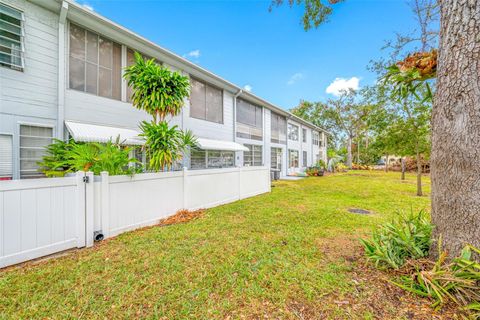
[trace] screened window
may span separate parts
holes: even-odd
[[[273,113],[271,113],[271,142],[274,143],[286,143],[286,118],[277,114]]]
[[[280,148],[271,148],[271,168],[281,170],[282,168],[282,149]]]
[[[223,123],[223,91],[204,82],[192,78],[191,81],[190,108],[190,117],[205,120],[217,123]]]
[[[307,167],[307,151],[303,151],[302,154],[302,165],[303,167]]]
[[[52,143],[53,129],[49,127],[42,127],[26,125],[20,125],[20,178],[33,178],[42,176],[43,174],[38,171],[38,162],[41,161],[46,152],[45,147]]]
[[[262,107],[252,104],[242,99],[237,99],[236,121],[237,131],[237,137],[256,140],[262,140],[263,134],[262,130],[263,126],[263,122]]]
[[[291,124],[288,124],[288,136],[289,140],[298,141],[299,139],[299,127],[295,125]]]
[[[0,134],[0,180],[9,180],[13,178],[13,157],[12,136],[10,135],[4,135]]]
[[[307,141],[307,130],[303,128],[302,131],[302,140],[305,144]]]
[[[299,154],[298,150],[290,150],[288,151],[289,159],[289,167],[292,168],[298,168],[299,166]]]
[[[86,30],[71,23],[70,28],[70,44],[69,67],[69,88],[113,99],[121,100],[121,47],[120,45],[94,33]]]
[[[194,149],[190,153],[191,169],[223,168],[234,167],[234,163],[235,153],[232,151],[205,150],[204,150]]]
[[[17,70],[23,70],[24,66],[24,44],[23,13],[6,5],[0,3],[0,65]]]
[[[317,132],[313,132],[312,137],[312,141],[313,145],[317,145],[318,147],[319,143],[319,133]]]
[[[244,160],[244,166],[260,166],[263,164],[262,157],[262,146],[256,145],[250,145],[246,144],[245,147],[246,147],[250,150],[248,151],[244,151],[244,157],[243,162]]]

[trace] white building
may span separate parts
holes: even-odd
[[[312,165],[319,159],[326,160],[326,144],[327,136],[325,131],[242,89],[238,86],[196,65],[84,7],[70,0],[0,0],[0,179],[38,177],[37,164],[44,153],[44,146],[50,144],[53,138],[66,139],[69,135],[80,141],[102,141],[120,135],[123,140],[137,135],[139,121],[151,119],[147,114],[134,108],[129,101],[130,91],[122,76],[123,69],[132,63],[134,51],[156,59],[160,64],[189,76],[191,81],[191,94],[180,115],[169,120],[181,128],[192,130],[199,139],[201,149],[193,151],[184,164],[193,168],[263,165],[278,169],[285,175]]]

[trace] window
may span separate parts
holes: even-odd
[[[298,150],[289,150],[289,167],[291,168],[295,168],[299,167],[299,154]]]
[[[0,180],[9,180],[13,178],[13,157],[12,136],[10,135],[0,134]]]
[[[307,151],[303,151],[302,154],[302,165],[303,167],[307,167]]]
[[[271,168],[274,169],[281,170],[282,168],[282,148],[271,148]]]
[[[237,131],[236,133],[237,137],[256,140],[262,140],[263,134],[262,130],[263,126],[263,122],[262,107],[252,104],[242,99],[237,99],[237,108],[236,113]]]
[[[243,160],[244,166],[260,166],[263,164],[262,157],[262,146],[256,145],[247,145],[246,143],[245,147],[246,147],[250,150],[248,151],[244,151],[244,158]]]
[[[235,153],[232,151],[204,150],[196,149],[192,149],[190,157],[191,165],[191,169],[221,168],[235,167],[234,166]]]
[[[288,124],[288,137],[289,139],[294,141],[298,141],[299,137],[299,127],[295,125],[292,124]]]
[[[0,66],[4,66],[16,70],[23,70],[24,66],[24,44],[23,13],[10,7],[0,3]]]
[[[45,153],[45,147],[52,143],[53,131],[52,127],[42,127],[26,125],[20,125],[20,178],[33,178],[42,176],[43,174],[38,171],[38,162],[41,161]]]
[[[307,142],[307,130],[303,128],[302,131],[302,142],[305,143]]]
[[[190,117],[217,123],[223,123],[223,91],[204,82],[192,78],[191,81],[190,106]]]
[[[121,83],[122,79],[121,72],[121,46],[118,44],[73,24],[70,24],[70,44],[69,67],[69,88],[109,98],[121,100]]]
[[[319,133],[317,132],[313,132],[312,137],[312,141],[313,145],[314,145],[318,146],[319,144]]]
[[[286,143],[286,118],[272,112],[271,115],[271,142],[274,143]]]
[[[127,48],[127,66],[131,66],[131,65],[135,64],[135,52],[133,49],[129,48]],[[129,86],[127,86],[127,91],[126,95],[127,99],[127,102],[131,102],[132,101],[131,99],[133,92],[131,87]],[[140,53],[144,60],[149,60],[153,58],[144,54]],[[157,60],[156,59],[156,63],[160,65],[163,63]]]

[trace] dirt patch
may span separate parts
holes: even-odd
[[[292,301],[287,305],[298,313],[303,314],[305,319],[310,319],[320,317],[331,319],[365,319],[366,314],[372,319],[463,319],[461,311],[454,305],[447,305],[437,312],[431,308],[432,301],[409,293],[392,284],[389,280],[394,279],[397,274],[393,272],[381,271],[368,264],[364,257],[363,248],[356,239],[344,236],[336,238],[324,239],[318,242],[319,249],[325,256],[326,262],[341,262],[348,266],[348,276],[351,280],[351,286],[345,294],[334,292],[325,296],[316,303]]]
[[[183,223],[196,219],[200,218],[204,214],[205,210],[201,209],[199,210],[192,211],[186,210],[181,210],[179,211],[175,214],[163,220],[159,223],[160,226],[164,226],[176,224]]]

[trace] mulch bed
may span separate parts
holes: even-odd
[[[184,223],[200,218],[205,212],[205,210],[201,209],[193,211],[185,210],[181,210],[179,211],[175,214],[161,221],[160,221],[159,225],[162,226],[172,225],[175,224]]]

